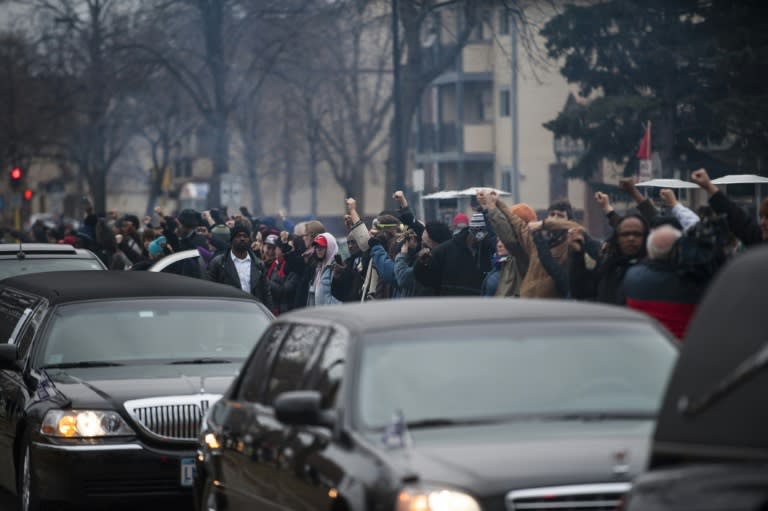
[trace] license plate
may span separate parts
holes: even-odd
[[[180,483],[182,487],[189,487],[193,486],[196,468],[195,464],[195,460],[192,458],[182,458],[181,461],[181,466]]]

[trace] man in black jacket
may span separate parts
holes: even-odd
[[[479,296],[485,274],[491,269],[491,255],[493,254],[495,242],[488,235],[482,214],[476,213],[472,218],[469,228],[464,228],[451,239],[439,245],[431,252],[422,254],[414,265],[414,276],[422,285],[432,288],[438,296]]]
[[[264,264],[253,252],[250,247],[251,242],[249,229],[244,224],[236,224],[231,230],[231,248],[226,252],[212,259],[208,267],[208,280],[239,288],[253,296],[271,310],[274,306]]]

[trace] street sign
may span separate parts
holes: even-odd
[[[424,169],[419,168],[412,171],[412,184],[414,192],[423,192],[425,188],[425,173]]]
[[[226,207],[231,210],[237,210],[242,205],[242,181],[240,176],[228,173],[220,175],[220,205]]]

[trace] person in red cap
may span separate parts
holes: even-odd
[[[454,217],[452,221],[452,229],[455,234],[465,228],[469,227],[469,219],[466,214],[459,212]]]
[[[334,259],[338,251],[337,243],[334,236],[327,232],[316,235],[312,243],[314,250],[314,255],[317,263],[314,276],[310,283],[307,305],[311,306],[337,304],[342,302],[333,296],[331,291],[332,281],[332,274]]]

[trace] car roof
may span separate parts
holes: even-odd
[[[506,320],[520,321],[529,320],[547,321],[552,320],[612,320],[654,323],[646,316],[623,307],[562,300],[549,300],[465,297],[440,297],[436,298],[411,298],[396,300],[374,301],[358,304],[349,304],[308,308],[282,315],[278,319],[282,321],[293,321],[300,322],[304,319],[341,324],[350,332],[359,333],[364,331],[389,330],[396,328],[448,324]]]
[[[91,259],[97,257],[89,251],[79,250],[68,244],[24,243],[20,245],[12,243],[4,243],[0,245],[0,258],[18,258],[19,252],[23,252],[25,257],[32,258],[82,258]]]
[[[13,288],[45,297],[53,304],[105,298],[167,297],[211,297],[241,299],[251,299],[250,295],[235,287],[194,278],[173,274],[138,271],[60,271],[28,274],[10,277],[0,281],[0,286]]]
[[[722,269],[710,285],[691,322],[683,343],[681,354],[671,375],[659,417],[652,452],[653,464],[667,464],[668,460],[694,457],[728,459],[768,459],[768,416],[762,405],[768,382],[768,367],[764,367],[748,381],[744,381],[697,413],[689,410],[686,414],[681,408],[685,402],[699,403],[701,398],[710,394],[726,379],[734,375],[739,366],[768,346],[768,323],[765,318],[768,295],[768,246],[760,246],[737,256]]]

